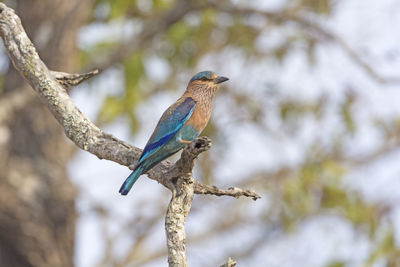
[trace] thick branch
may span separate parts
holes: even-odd
[[[187,266],[186,257],[186,236],[184,228],[185,223],[189,214],[194,193],[194,180],[192,176],[192,172],[195,160],[199,154],[207,150],[211,147],[211,140],[206,137],[199,137],[186,147],[182,153],[181,158],[177,161],[175,169],[170,173],[174,187],[173,188],[173,195],[166,214],[165,227],[167,236],[168,258],[169,266]]]
[[[76,84],[96,74],[96,72],[79,75],[74,75],[49,71],[38,55],[35,48],[26,34],[17,15],[2,3],[0,3],[0,33],[7,51],[15,68],[27,81],[37,93],[64,129],[67,136],[79,147],[95,155],[101,159],[108,159],[126,166],[134,166],[139,158],[141,150],[103,132],[75,107],[67,92],[59,82],[61,82],[68,87]],[[165,222],[168,244],[168,259],[170,266],[187,266],[185,246],[186,241],[184,229],[184,225],[189,214],[194,193],[194,181],[192,174],[195,159],[202,152],[208,150],[211,146],[211,141],[205,137],[199,137],[185,148],[180,159],[173,165],[168,161],[164,161],[148,172],[148,176],[169,188],[174,193],[168,208]],[[214,187],[197,186],[202,194],[228,195],[237,197],[241,195],[248,196],[254,199],[260,198],[257,194],[247,193],[240,189],[221,190]]]

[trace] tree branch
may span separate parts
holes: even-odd
[[[228,261],[224,264],[219,267],[235,267],[237,263],[235,262],[237,261],[235,261],[230,258],[228,258]]]
[[[63,72],[51,71],[51,73],[59,83],[63,86],[68,90],[72,87],[76,86],[81,83],[89,79],[98,74],[99,74],[99,70],[97,69],[95,70],[81,74],[71,74]]]
[[[261,198],[255,191],[251,190],[245,190],[235,187],[231,187],[225,190],[212,185],[207,185],[199,183],[201,182],[195,181],[194,188],[194,192],[197,194],[206,194],[218,196],[231,196],[237,198],[242,197],[240,196],[250,197],[254,200]]]
[[[194,161],[199,154],[211,148],[211,140],[206,137],[199,137],[187,146],[182,153],[181,158],[176,162],[174,171],[171,172],[172,178],[172,183],[175,185],[172,190],[173,192],[173,196],[168,207],[165,223],[166,235],[167,233],[168,258],[169,266],[177,267],[180,266],[187,266],[186,257],[186,237],[184,227],[187,218],[190,211],[194,193],[194,180],[192,176],[192,172],[194,165]]]
[[[137,162],[141,153],[140,149],[132,146],[102,131],[94,124],[75,106],[60,82],[65,86],[69,87],[77,84],[95,75],[97,71],[84,74],[69,74],[49,71],[38,55],[35,48],[24,31],[19,18],[13,11],[4,4],[0,2],[0,35],[13,65],[37,93],[63,128],[68,138],[72,140],[78,147],[91,153],[102,159],[107,159],[132,168]],[[211,147],[211,140],[205,137],[199,137],[185,148],[176,164],[172,164],[168,161],[163,161],[148,172],[148,177],[157,181],[171,190],[173,194],[167,212],[165,224],[168,243],[168,261],[170,266],[187,266],[186,259],[184,225],[189,214],[194,193],[195,184],[192,174],[195,159],[198,155]],[[221,190],[217,188],[205,186],[197,183],[198,191],[202,194],[227,195],[237,197],[243,195],[256,199],[260,197],[253,192],[236,189]]]

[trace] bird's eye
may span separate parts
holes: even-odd
[[[206,77],[202,77],[201,80],[203,81],[207,81],[209,79]]]

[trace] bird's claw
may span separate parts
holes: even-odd
[[[199,151],[199,152],[203,152],[211,148],[212,144],[211,139],[205,136],[204,136],[196,138],[192,143],[193,143],[193,148]]]

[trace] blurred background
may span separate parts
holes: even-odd
[[[139,147],[144,146],[163,111],[181,95],[191,77],[200,70],[211,70],[230,78],[219,91],[210,123],[203,134],[213,139],[213,147],[196,162],[195,177],[203,182],[224,188],[232,186],[255,189],[262,197],[259,201],[196,195],[186,227],[189,266],[220,266],[230,257],[238,261],[238,266],[270,267],[281,266],[400,266],[400,141],[400,32],[400,3],[396,0],[251,0],[210,1],[157,0],[8,0],[3,2],[15,9],[41,57],[50,69],[74,73],[100,68],[104,71],[94,79],[73,89],[71,95],[77,106],[104,130]],[[63,131],[34,93],[14,70],[2,46],[0,56],[0,262],[2,266],[167,266],[164,217],[171,193],[153,180],[141,177],[127,197],[118,195],[119,187],[130,171],[125,167],[98,158],[77,148],[64,136]]]

